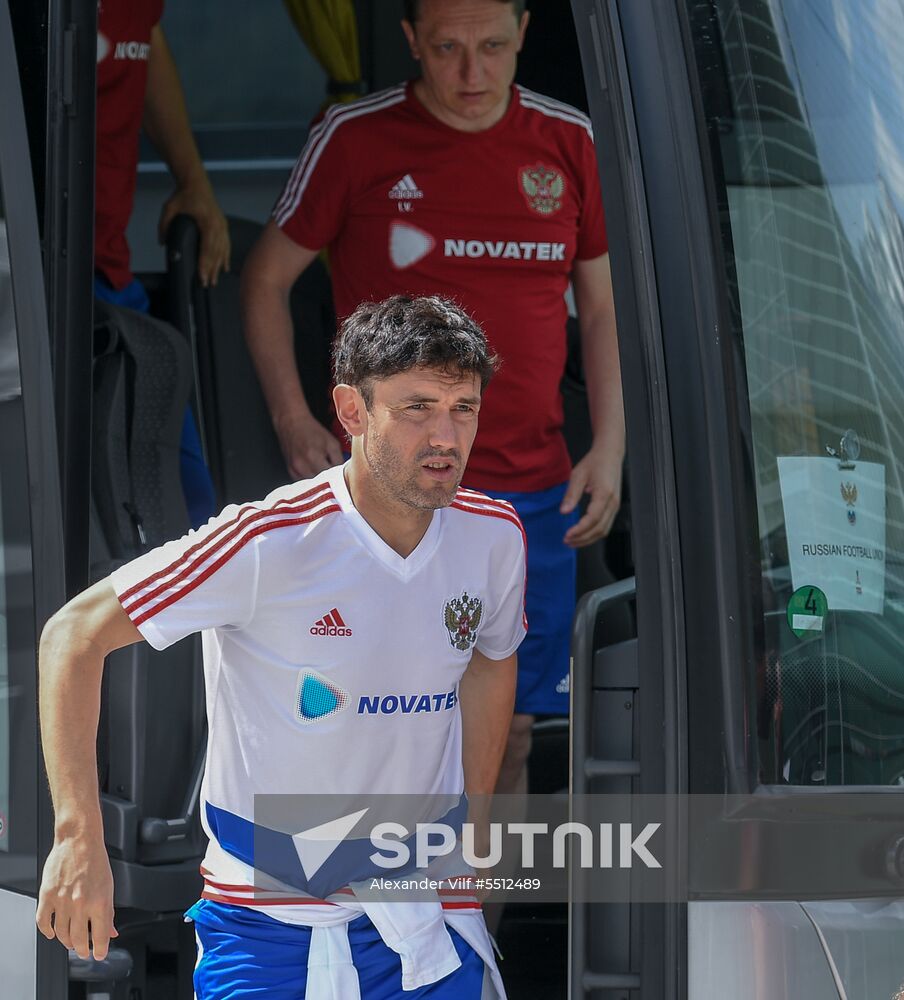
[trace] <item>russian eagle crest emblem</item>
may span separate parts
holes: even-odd
[[[840,484],[840,490],[842,498],[848,507],[847,516],[849,523],[853,525],[856,523],[856,512],[853,508],[855,507],[858,496],[858,492],[856,484],[849,482],[844,482]]]
[[[848,482],[840,484],[840,490],[842,498],[848,506],[855,506],[858,496],[858,492],[856,484]]]
[[[520,188],[530,208],[539,214],[545,216],[552,215],[562,208],[562,196],[565,190],[565,181],[561,173],[550,167],[539,163],[532,166],[524,167],[520,170]]]
[[[444,607],[444,624],[448,631],[451,644],[455,648],[462,651],[470,649],[476,641],[477,635],[483,612],[483,601],[478,597],[469,596],[467,592],[463,592],[461,596],[453,598],[447,601]]]

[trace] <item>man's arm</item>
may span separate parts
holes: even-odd
[[[584,370],[593,436],[592,448],[574,467],[561,508],[564,514],[574,509],[585,492],[591,495],[585,515],[564,536],[565,543],[575,548],[589,545],[607,534],[620,505],[622,470],[625,447],[623,404],[615,314],[608,253],[591,260],[576,261],[572,275],[581,333]]]
[[[514,709],[517,672],[517,657],[515,653],[501,660],[492,660],[475,650],[459,685],[459,696],[462,718],[463,759],[465,792],[468,798],[468,821],[473,825],[476,853],[484,857],[488,855],[492,797],[496,785]],[[481,891],[477,896],[482,900],[487,892]]]
[[[517,657],[515,653],[501,660],[492,660],[475,649],[459,686],[459,700],[461,705],[465,791],[469,798],[491,795],[495,788],[513,712],[517,672]]]
[[[159,222],[158,236],[162,244],[170,223],[175,216],[182,213],[192,216],[198,224],[201,236],[201,249],[199,263],[199,278],[204,286],[215,284],[221,271],[229,269],[230,246],[228,226],[215,198],[193,137],[179,76],[162,28],[158,24],[152,28],[143,124],[146,133],[167,164],[177,184],[176,192],[164,203]]]
[[[289,472],[296,479],[308,478],[342,461],[342,448],[339,442],[312,414],[304,396],[295,356],[293,329],[288,297],[296,280],[317,256],[317,251],[299,246],[271,220],[249,255],[242,270],[242,310],[245,335]]]
[[[55,818],[54,844],[44,867],[36,917],[38,927],[47,938],[58,938],[65,947],[75,949],[81,958],[89,958],[89,928],[95,959],[106,957],[110,938],[117,934],[113,926],[113,880],[104,843],[97,779],[96,744],[104,657],[114,650],[143,639],[122,608],[109,580],[102,580],[72,600],[48,621],[41,636],[39,658],[41,735]]]

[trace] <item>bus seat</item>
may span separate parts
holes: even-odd
[[[179,911],[199,896],[198,864],[203,853],[203,838],[197,813],[197,790],[203,765],[204,701],[199,639],[195,635],[160,653],[143,642],[111,654],[104,675],[98,754],[106,842],[114,872],[116,906],[148,911]],[[179,439],[191,382],[190,351],[183,336],[169,325],[134,311],[99,302],[95,306],[90,558],[92,579],[101,579],[124,562],[188,530],[189,524],[179,476]]]
[[[230,217],[231,271],[220,276],[216,286],[204,290],[196,280],[199,240],[198,226],[189,216],[178,216],[167,233],[167,252],[169,320],[190,339],[195,347],[202,436],[219,503],[223,505],[261,498],[290,479],[245,341],[240,316],[240,282],[242,266],[263,228],[256,222]],[[330,423],[330,355],[336,324],[329,274],[319,257],[304,271],[291,292],[290,307],[296,333],[295,346],[302,384],[313,414],[328,427]]]

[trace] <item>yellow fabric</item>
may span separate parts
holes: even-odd
[[[361,70],[357,26],[353,0],[283,0],[295,25],[307,46],[331,79],[339,83],[359,83],[361,76]],[[326,104],[351,101],[360,96],[356,91],[327,96]]]

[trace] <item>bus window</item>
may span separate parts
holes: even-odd
[[[269,0],[255,4],[253,19],[241,0],[226,3],[203,0],[188,5],[166,4],[161,21],[184,87],[189,115],[205,160],[235,160],[289,157],[294,162],[308,126],[326,98],[327,76],[298,33],[282,0]],[[243,21],[253,21],[253,41],[240,27]],[[235,72],[223,74],[224,66],[235,67]]]
[[[327,76],[299,35],[282,0],[255,3],[253,17],[242,0],[219,3],[204,0],[188,5],[166,3],[161,24],[179,71],[192,128],[219,203],[228,215],[265,222],[302,145],[311,121],[327,97]],[[135,205],[128,232],[134,272],[157,272],[164,269],[164,254],[157,240],[157,223],[161,207],[171,192],[172,179],[149,140],[142,141]]]
[[[703,101],[714,155],[725,268],[738,332],[743,341],[763,580],[764,642],[757,682],[761,781],[814,786],[904,784],[904,240],[904,45],[899,10],[875,0],[853,6],[789,0],[718,0],[708,5],[690,4]]]

